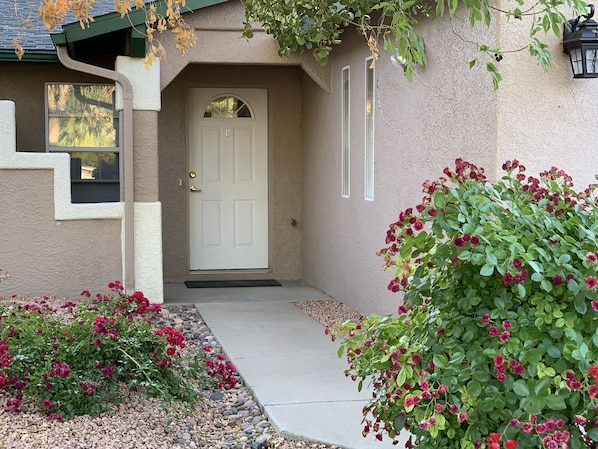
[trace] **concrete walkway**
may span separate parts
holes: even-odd
[[[357,392],[357,384],[344,376],[347,363],[337,356],[338,345],[323,333],[323,326],[294,306],[293,301],[332,299],[319,291],[301,282],[284,282],[282,287],[226,288],[218,289],[188,289],[182,284],[165,285],[166,303],[194,303],[208,326],[218,340],[278,432],[289,439],[319,442],[349,449],[403,448],[405,438],[394,447],[388,439],[380,443],[371,436],[362,438],[361,410],[371,395],[369,391]]]

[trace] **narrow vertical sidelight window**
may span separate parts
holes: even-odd
[[[347,66],[342,69],[342,196],[346,198],[350,197],[350,67]]]
[[[373,60],[372,56],[365,59],[365,183],[365,200],[374,201],[374,122],[375,100],[375,68],[372,66]]]

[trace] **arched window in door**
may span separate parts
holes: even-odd
[[[223,119],[226,118],[253,118],[253,113],[247,104],[239,98],[231,95],[224,96],[221,96],[211,101],[204,110],[203,118],[209,118]]]

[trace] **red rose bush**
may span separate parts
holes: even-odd
[[[61,421],[82,414],[97,415],[126,398],[127,390],[136,390],[145,395],[156,397],[165,405],[175,402],[191,404],[200,398],[198,389],[217,384],[231,387],[235,385],[234,369],[228,362],[213,358],[208,350],[193,354],[183,354],[186,343],[183,333],[169,326],[158,326],[161,309],[160,304],[153,304],[140,292],[125,295],[122,283],[116,281],[108,284],[110,294],[92,296],[88,290],[83,291],[84,302],[65,301],[59,308],[53,308],[45,297],[23,304],[8,300],[0,301],[0,389],[8,398],[3,408],[10,412],[20,412],[26,405],[34,405],[50,419]]]
[[[505,176],[493,183],[487,179],[483,169],[457,158],[454,170],[446,168],[439,180],[423,182],[423,201],[401,212],[397,221],[391,224],[386,235],[387,246],[378,253],[394,276],[387,288],[404,295],[397,317],[370,316],[359,323],[333,324],[326,332],[341,339],[340,355],[345,354],[349,364],[346,374],[363,386],[364,381],[373,383],[373,397],[364,410],[364,434],[395,439],[402,431],[410,434],[407,447],[461,449],[513,449],[518,448],[577,449],[598,447],[598,209],[595,184],[577,193],[570,176],[554,167],[533,178],[517,160],[504,163]]]

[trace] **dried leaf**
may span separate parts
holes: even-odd
[[[89,14],[93,7],[96,0],[69,0],[69,8],[75,18],[79,20],[81,27],[84,29],[86,25],[87,25],[94,20]]]
[[[375,35],[374,32],[371,32],[368,38],[368,46],[372,55],[372,61],[370,67],[370,68],[374,68],[375,66],[376,61],[379,57],[379,49],[377,40]]]
[[[121,18],[128,14],[131,11],[130,0],[114,0],[115,4],[115,11],[121,14]]]
[[[194,29],[186,24],[180,25],[172,30],[173,36],[175,42],[176,48],[180,51],[183,56],[196,44],[197,40],[197,36]]]
[[[24,50],[19,41],[17,38],[13,38],[15,39],[12,39],[12,43],[15,47],[15,54],[16,54],[18,59],[21,60],[23,55],[24,55]]]
[[[63,21],[69,8],[68,4],[66,0],[43,0],[38,10],[38,16],[43,22],[45,27],[50,30],[54,29],[59,24]]]

